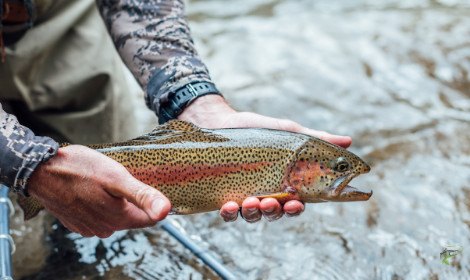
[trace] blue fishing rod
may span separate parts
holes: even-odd
[[[213,257],[209,251],[205,250],[198,245],[186,235],[177,229],[171,222],[166,219],[158,224],[159,226],[173,237],[179,242],[186,248],[190,250],[194,255],[202,261],[208,266],[219,276],[223,279],[237,279],[238,277],[221,264],[218,260]]]
[[[14,242],[10,234],[9,221],[10,216],[14,215],[14,209],[11,201],[8,196],[9,188],[5,186],[0,184],[0,280],[12,280],[12,262],[11,255],[15,252],[15,247]]]

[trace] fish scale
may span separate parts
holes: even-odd
[[[184,121],[174,120],[156,128],[150,133],[126,142],[93,145],[89,146],[120,163],[137,179],[161,191],[171,201],[173,214],[190,214],[218,210],[225,202],[234,201],[241,205],[244,199],[251,196],[262,198],[273,197],[283,203],[289,200],[296,199],[305,202],[346,201],[368,200],[372,193],[365,193],[347,185],[350,180],[360,174],[368,172],[370,168],[362,159],[342,148],[308,135],[277,130],[255,128],[203,129]],[[41,206],[32,198],[18,200],[25,211],[25,219],[36,215]]]

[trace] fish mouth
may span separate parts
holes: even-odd
[[[342,176],[335,180],[333,184],[330,189],[327,200],[332,201],[339,201],[337,202],[346,201],[367,201],[371,197],[373,193],[372,191],[368,192],[364,192],[356,188],[349,185],[348,184],[351,180],[361,174],[351,173],[352,174]]]

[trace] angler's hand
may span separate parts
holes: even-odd
[[[166,217],[171,207],[169,200],[160,192],[134,178],[121,164],[98,152],[84,146],[72,145],[59,149],[57,155],[37,168],[28,182],[28,190],[30,194],[38,199],[46,209],[50,211],[65,227],[86,237],[97,236],[103,238],[109,237],[115,231],[133,228],[138,228],[151,226]]]
[[[178,119],[188,121],[205,128],[233,128],[254,127],[276,129],[283,130],[311,135],[340,146],[346,148],[350,146],[352,142],[351,138],[347,136],[340,136],[327,133],[328,132],[314,130],[304,127],[297,123],[289,120],[273,118],[249,112],[237,112],[227,104],[223,97],[216,95],[206,95],[197,99],[192,103],[179,115]],[[249,222],[255,222],[260,220],[262,216],[271,221],[281,218],[284,213],[289,216],[295,216],[300,214],[304,209],[303,203],[299,201],[290,201],[281,206],[277,200],[272,198],[266,198],[261,201],[253,196],[243,201],[241,213],[243,218]],[[238,215],[239,205],[234,202],[227,202],[219,212],[225,221],[233,221],[237,219]]]

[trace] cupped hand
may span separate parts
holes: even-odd
[[[134,178],[121,164],[98,152],[84,146],[73,145],[60,148],[57,155],[37,168],[28,182],[28,191],[67,228],[86,237],[97,236],[105,239],[115,231],[134,228],[148,227],[165,218],[170,211],[171,205],[168,199],[160,192]]]
[[[227,104],[223,97],[216,95],[207,95],[197,99],[192,103],[179,115],[178,119],[188,121],[205,128],[247,128],[251,127],[264,128],[283,130],[310,135],[324,140],[340,146],[346,148],[350,146],[353,140],[348,136],[341,136],[332,134],[322,131],[315,130],[304,127],[294,121],[269,117],[249,112],[237,112]],[[284,214],[287,216],[297,216],[304,210],[304,206],[302,202],[294,200],[289,201],[282,205],[274,198],[267,198],[260,200],[254,197],[249,197],[242,203],[240,212],[240,206],[235,202],[229,202],[223,205],[219,213],[225,221],[236,221],[239,212],[244,219],[248,222],[254,222],[259,221],[263,215],[269,222],[281,218]]]

